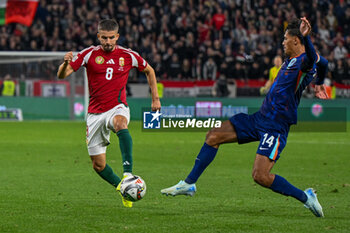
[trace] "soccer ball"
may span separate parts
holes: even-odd
[[[135,202],[142,199],[146,193],[146,183],[140,176],[134,175],[131,176],[127,177],[121,182],[120,191],[123,197],[130,201]]]

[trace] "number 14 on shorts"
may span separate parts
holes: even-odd
[[[272,134],[271,136],[267,133],[266,132],[263,136],[263,140],[260,145],[260,147],[263,146],[268,145],[268,147],[270,147],[274,144],[274,140],[275,138]]]
[[[261,138],[259,147],[257,151],[258,154],[264,155],[268,157],[272,160],[276,161],[279,157],[280,152],[282,151],[285,145],[285,140],[286,142],[284,135],[268,133],[264,133]]]

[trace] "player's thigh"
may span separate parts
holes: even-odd
[[[257,154],[256,153],[256,157],[254,161],[253,169],[253,173],[265,174],[269,174],[271,170],[275,163],[274,161],[263,155]]]
[[[221,127],[217,128],[214,128],[209,131],[206,136],[206,143],[211,146],[216,146],[221,144],[228,143],[237,142],[237,135],[235,130],[231,122],[227,120],[222,123]]]

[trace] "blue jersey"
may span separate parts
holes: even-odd
[[[316,75],[316,67],[317,55],[310,40],[309,36],[304,37],[305,53],[293,58],[286,59],[272,85],[259,111],[250,115],[243,113],[236,114],[229,119],[234,127],[237,137],[237,141],[241,144],[261,140],[256,154],[267,156],[270,160],[277,161],[286,143],[290,125],[297,123],[297,109],[303,91]],[[318,82],[322,83],[325,75],[321,74],[318,78]],[[325,66],[326,62],[320,62]]]
[[[316,74],[316,67],[314,63],[311,64],[305,52],[297,57],[286,59],[281,68],[277,76],[260,109],[261,114],[277,123],[289,124],[289,125],[297,123],[297,110],[303,90],[308,86]]]

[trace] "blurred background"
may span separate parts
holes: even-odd
[[[35,10],[30,20],[13,22],[0,19],[0,78],[1,91],[0,108],[5,109],[13,108],[21,110],[25,119],[83,119],[86,109],[88,94],[86,90],[85,74],[83,69],[64,81],[58,81],[56,75],[58,67],[63,61],[64,54],[68,51],[78,52],[89,46],[98,44],[96,33],[99,20],[107,18],[115,18],[120,26],[118,44],[139,52],[155,69],[159,84],[159,89],[164,107],[181,111],[188,106],[194,106],[199,101],[204,101],[204,106],[226,106],[233,105],[239,107],[251,106],[258,107],[267,91],[264,87],[270,76],[270,70],[274,65],[274,57],[280,56],[284,59],[282,47],[283,34],[289,20],[293,18],[305,16],[310,20],[312,27],[312,40],[318,52],[329,61],[326,82],[328,92],[334,100],[335,105],[348,102],[350,95],[350,1],[340,0],[293,1],[281,0],[224,0],[220,1],[206,0],[157,0],[153,1],[139,0],[118,1],[98,0],[42,0],[36,1]],[[136,105],[134,112],[134,119],[140,119],[140,107],[150,106],[148,82],[143,74],[134,69],[129,73],[128,93],[130,106]],[[304,93],[306,106],[310,106],[315,102],[311,85]],[[14,82],[13,93],[3,92],[5,83]],[[12,10],[4,5],[5,12]],[[231,108],[229,115],[238,109]]]

